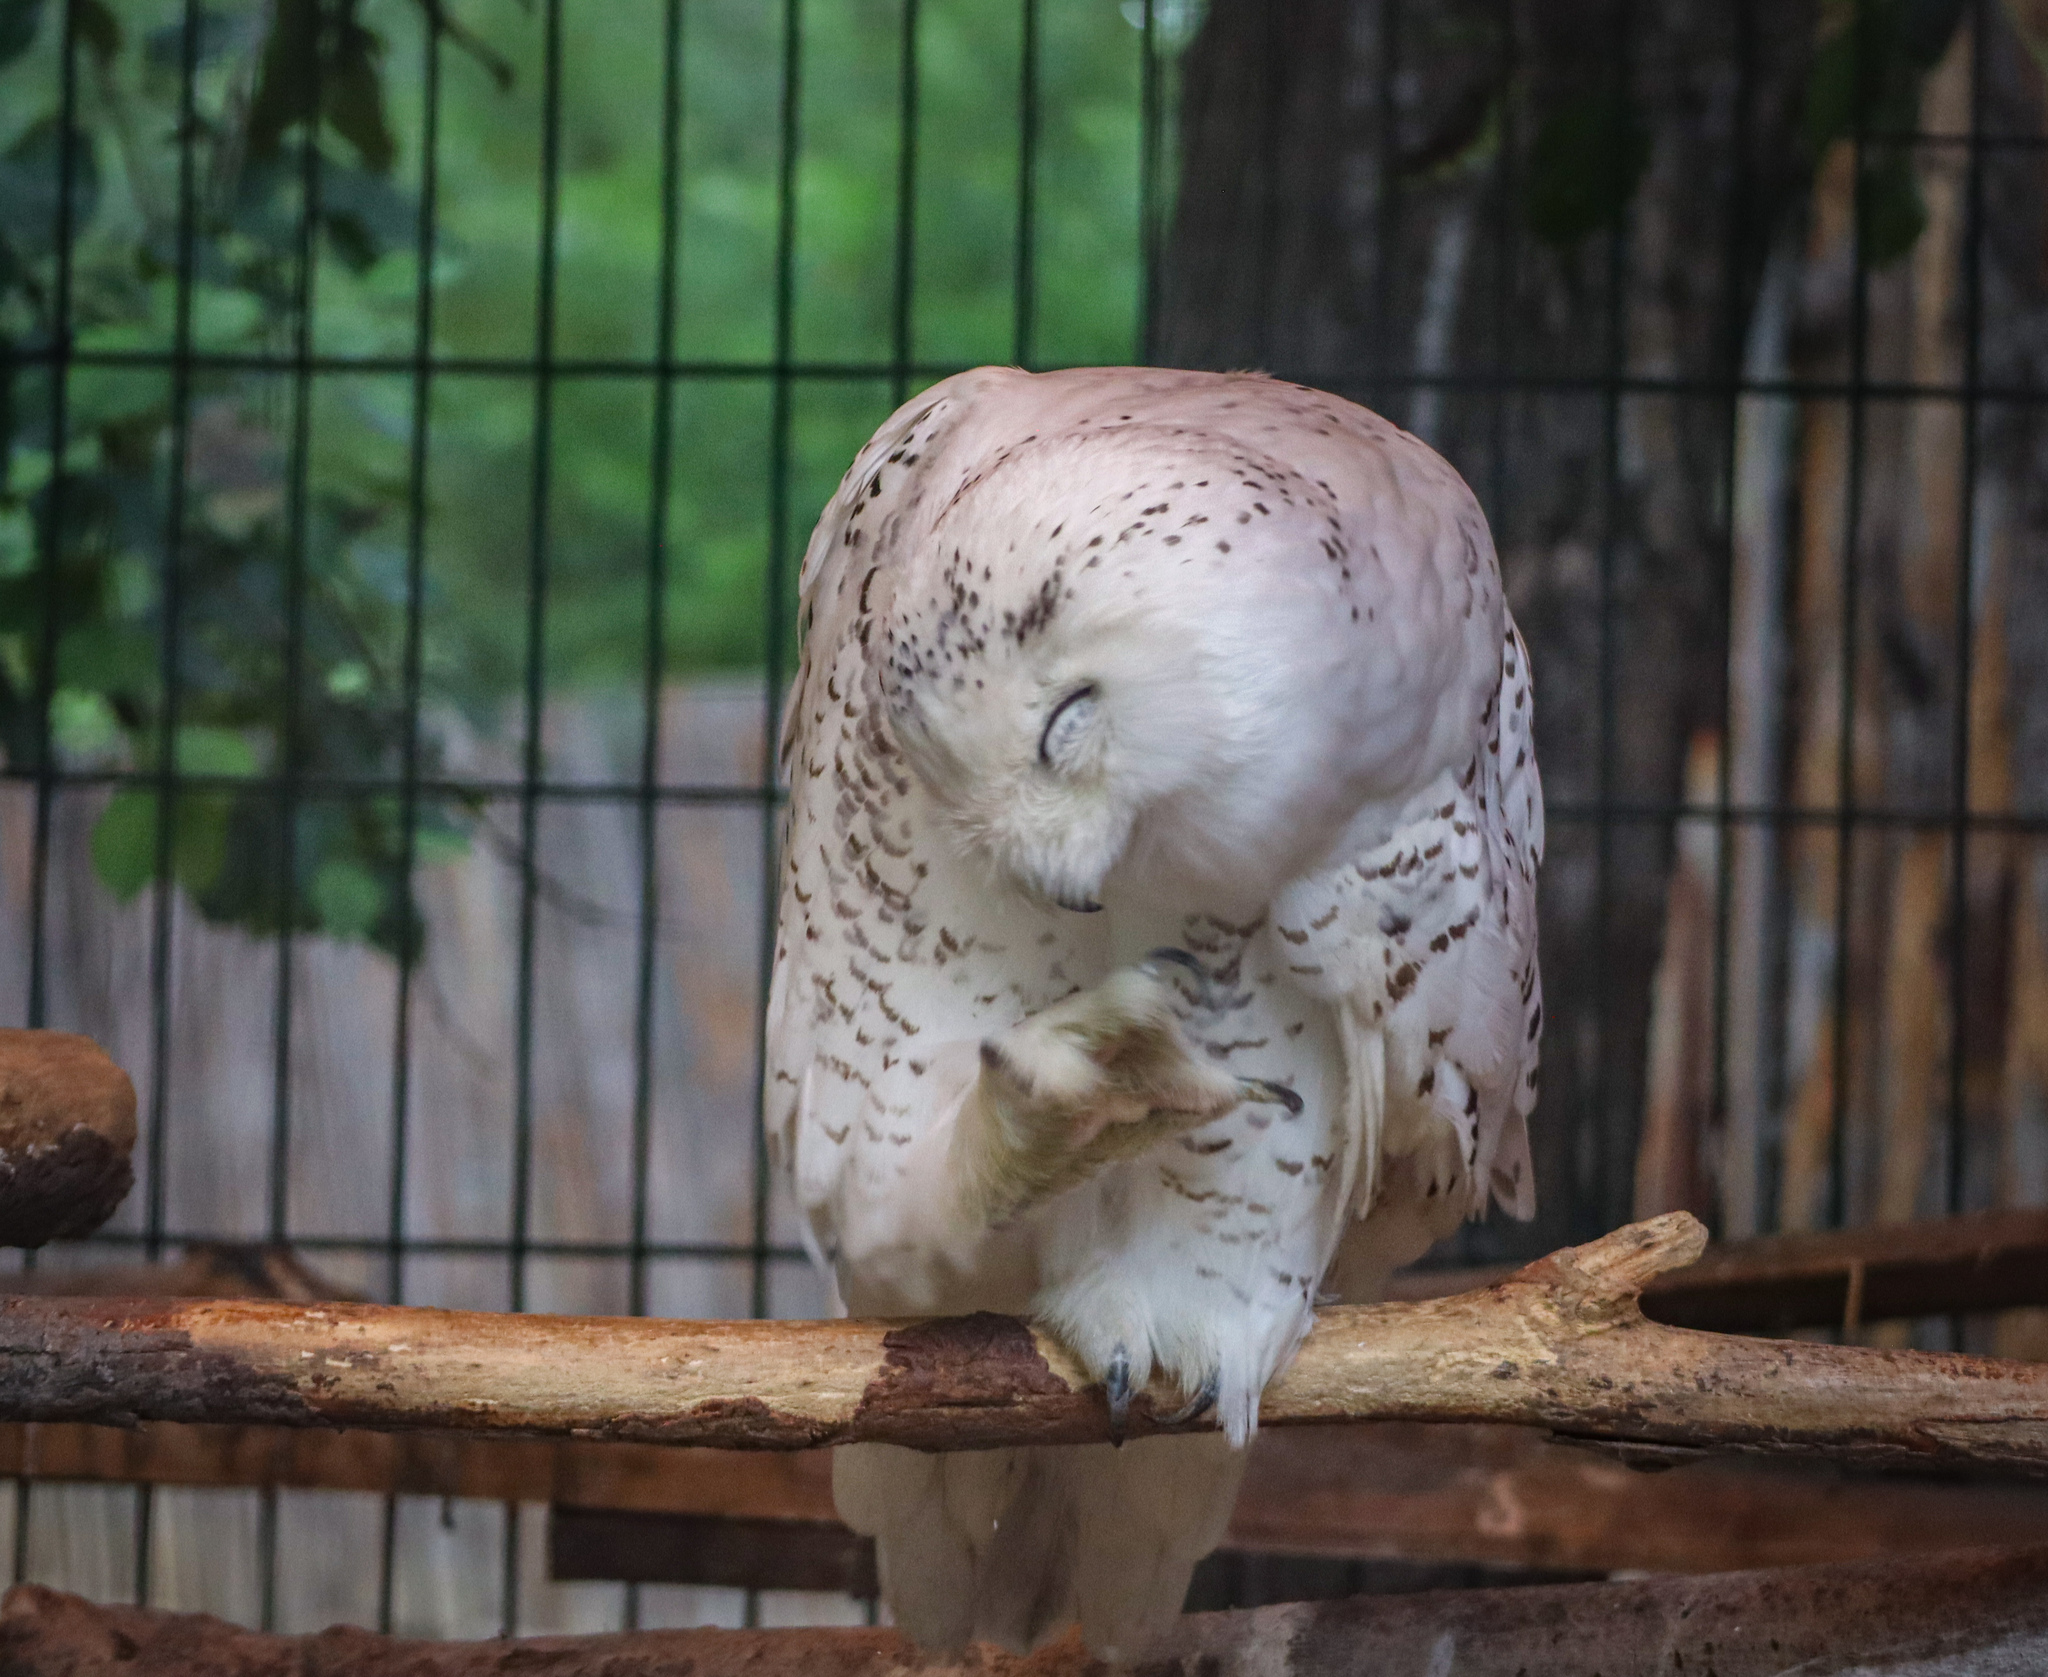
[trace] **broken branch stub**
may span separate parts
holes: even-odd
[[[136,1138],[136,1098],[130,1078],[88,1037],[50,1030],[0,1029],[0,1246],[38,1247],[53,1239],[81,1237],[97,1228],[117,1207],[134,1182],[130,1154]]]
[[[773,1450],[872,1440],[938,1450],[1100,1440],[1108,1435],[1103,1397],[1059,1343],[1013,1318],[987,1314],[921,1322],[671,1322],[247,1300],[129,1302],[18,1298],[0,1301],[0,1419],[123,1422],[143,1419],[450,1430]],[[1490,1287],[1450,1299],[1327,1310],[1263,1400],[1265,1425],[1363,1420],[1480,1421],[1543,1427],[1567,1436],[1671,1450],[1738,1450],[1825,1458],[1873,1469],[1978,1470],[2048,1478],[2048,1365],[1724,1337],[1648,1322],[1636,1300],[1648,1277],[1698,1256],[1705,1233],[1679,1212],[1548,1257]],[[1178,1395],[1157,1389],[1133,1409],[1131,1433],[1159,1432]]]

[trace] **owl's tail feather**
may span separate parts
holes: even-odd
[[[876,1537],[882,1594],[898,1627],[927,1648],[953,1650],[984,1640],[1022,1654],[1078,1622],[1091,1649],[1107,1659],[1132,1659],[1168,1628],[1180,1611],[1195,1564],[1223,1539],[1246,1461],[1217,1433],[1134,1441],[1119,1450],[1108,1445],[1062,1446],[932,1455],[887,1445],[852,1445],[834,1451],[834,1493],[840,1515],[853,1529]]]

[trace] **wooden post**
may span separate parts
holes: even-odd
[[[0,1029],[0,1246],[38,1247],[53,1239],[83,1236],[105,1221],[133,1185],[130,1153],[136,1138],[136,1098],[130,1079],[89,1038],[57,1031]]]

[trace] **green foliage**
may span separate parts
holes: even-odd
[[[93,833],[94,866],[117,894],[173,878],[208,918],[261,931],[288,924],[401,950],[416,933],[403,807],[387,786],[405,761],[413,388],[405,371],[323,371],[300,387],[288,371],[201,363],[182,382],[165,362],[181,335],[203,356],[274,358],[410,358],[415,350],[426,58],[437,29],[441,98],[431,270],[435,353],[476,366],[432,381],[420,595],[418,769],[440,774],[444,724],[459,714],[487,738],[511,719],[524,681],[539,389],[522,365],[538,354],[629,368],[657,351],[663,216],[660,143],[665,5],[655,0],[564,7],[553,342],[538,339],[545,12],[520,0],[222,0],[186,42],[179,0],[75,0],[76,127],[61,130],[63,4],[0,0],[0,751],[20,770],[49,746],[66,766],[129,771]],[[893,0],[842,0],[806,7],[790,355],[876,374],[796,379],[779,481],[768,366],[776,356],[781,9],[751,0],[687,0],[672,343],[694,375],[674,381],[660,642],[668,673],[788,662],[787,621],[768,624],[770,535],[781,515],[784,614],[801,537],[860,440],[917,378],[891,378],[897,359],[962,365],[1017,356],[1018,20],[969,0],[923,0],[908,344],[895,341],[900,8]],[[1139,34],[1111,0],[1042,0],[1032,360],[1052,364],[1126,359],[1136,307]],[[571,372],[554,381],[543,554],[547,689],[637,686],[647,641],[653,379]],[[461,853],[468,818],[461,802],[420,799],[410,845],[420,863]],[[52,388],[62,215],[71,227],[70,327],[85,358]],[[195,118],[186,167],[177,144],[188,56]]]
[[[1808,156],[1816,165],[1834,142],[1856,135],[1863,136],[1857,192],[1858,227],[1863,262],[1871,269],[1883,268],[1908,254],[1927,224],[1910,145],[1889,137],[1912,133],[1918,127],[1921,82],[1943,57],[1963,12],[1962,0],[1855,0],[1840,7],[1837,25],[1816,51],[1802,114],[1802,135]]]
[[[1626,96],[1618,93],[1581,94],[1561,102],[1545,116],[1531,144],[1526,209],[1529,229],[1547,243],[1568,248],[1594,232],[1618,226],[1649,161],[1651,142]]]

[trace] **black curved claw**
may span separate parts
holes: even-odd
[[[1109,1436],[1111,1444],[1120,1446],[1124,1439],[1133,1395],[1128,1352],[1120,1343],[1113,1352],[1103,1380],[1109,1415]]]
[[[1286,1109],[1290,1117],[1299,1116],[1305,1108],[1303,1098],[1294,1089],[1262,1079],[1242,1079],[1241,1084],[1247,1099],[1268,1104],[1280,1104]]]
[[[1212,1369],[1205,1378],[1200,1388],[1180,1409],[1160,1419],[1162,1425],[1173,1426],[1193,1421],[1208,1413],[1216,1405],[1220,1387],[1220,1372]]]
[[[1148,952],[1147,962],[1167,962],[1183,968],[1193,975],[1196,982],[1198,1005],[1207,1009],[1211,1001],[1211,986],[1207,971],[1198,959],[1186,951],[1171,946],[1156,948]]]

